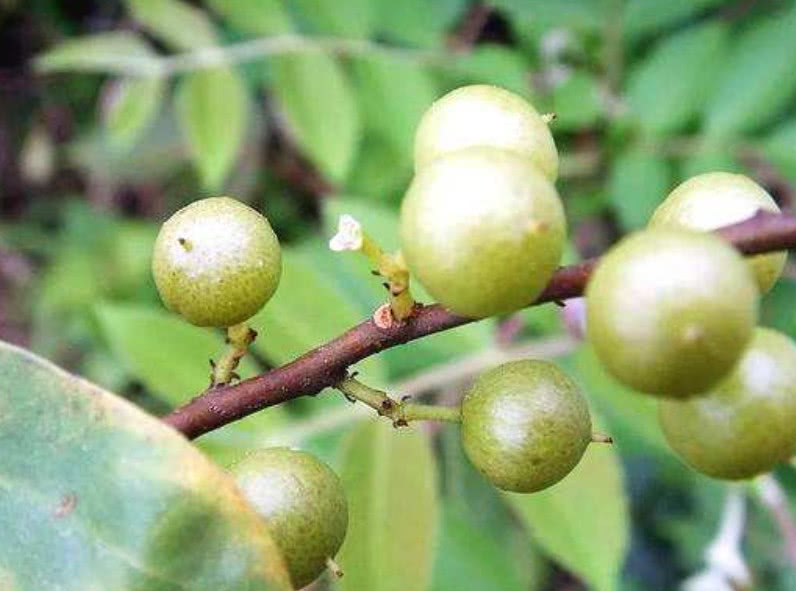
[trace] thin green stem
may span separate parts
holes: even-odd
[[[421,420],[460,422],[460,408],[413,403],[395,400],[381,390],[369,387],[353,377],[347,377],[334,386],[343,393],[349,400],[362,402],[375,410],[380,416],[384,416],[391,420],[395,427],[406,426],[410,421]]]

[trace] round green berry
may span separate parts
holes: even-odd
[[[647,393],[675,397],[684,397],[706,391],[729,373],[752,336],[758,309],[758,290],[753,277],[743,259],[731,246],[712,234],[685,230],[662,228],[639,232],[623,240],[601,259],[586,289],[587,313],[587,335],[604,367],[615,377],[629,387]]]
[[[650,227],[670,226],[688,228],[696,230],[711,230],[738,222],[753,216],[759,209],[779,214],[780,210],[773,198],[759,185],[744,175],[721,172],[711,172],[692,177],[675,188],[655,211],[650,222]],[[754,273],[761,293],[769,291],[781,274],[788,254],[783,251],[752,256],[747,260]]]
[[[464,450],[473,464],[493,485],[504,490],[524,493],[542,490],[561,480],[577,465],[591,439],[591,422],[587,404],[577,385],[565,374],[553,364],[545,361],[524,360],[504,364],[486,372],[477,379],[463,400],[461,410],[461,438]]]
[[[529,160],[551,181],[555,181],[558,169],[558,152],[547,124],[532,106],[520,96],[504,89],[488,85],[471,85],[456,89],[436,101],[423,116],[416,133],[415,144],[415,170],[419,171],[440,156],[462,149],[477,146],[493,147],[513,151]]]
[[[327,560],[333,558],[341,546],[345,537],[348,521],[347,501],[339,477],[326,465],[308,453],[284,448],[269,448],[251,453],[230,468],[244,496],[267,523],[272,536],[285,558],[294,588],[299,589],[316,579],[326,568]]]
[[[152,262],[152,270],[159,293],[166,306],[194,325],[228,327],[243,322],[255,314],[273,295],[278,285],[281,273],[281,253],[278,240],[265,217],[243,203],[227,197],[200,200],[182,208],[164,223],[156,240]]]
[[[566,233],[566,223],[561,202],[553,185],[524,158],[512,152],[493,148],[475,147],[442,156],[418,172],[410,186],[402,205],[400,225],[401,248],[409,269],[434,298],[458,315],[476,318],[512,312],[531,303],[544,288],[559,265]]]
[[[662,401],[659,418],[667,440],[677,453],[694,469],[712,477],[724,479],[744,479],[772,470],[776,464],[790,458],[796,444],[796,346],[789,338],[775,331],[758,328],[752,341],[739,362],[728,377],[703,396],[684,401]]]

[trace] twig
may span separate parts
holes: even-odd
[[[380,329],[369,319],[329,342],[308,352],[292,362],[254,378],[226,387],[207,392],[165,417],[164,421],[190,438],[194,438],[260,410],[305,395],[315,395],[325,388],[332,386],[344,378],[348,367],[385,349],[475,321],[451,313],[438,304],[419,309],[407,322]],[[755,216],[742,222],[716,230],[718,234],[731,242],[744,254],[754,254],[796,247],[796,216],[758,212]],[[560,269],[554,276],[545,290],[532,305],[564,300],[581,295],[597,260],[593,259]]]

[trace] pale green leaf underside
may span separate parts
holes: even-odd
[[[505,498],[516,511],[542,549],[563,566],[577,574],[595,591],[615,591],[619,588],[620,574],[629,542],[629,508],[623,485],[622,471],[617,452],[610,446],[592,444],[575,470],[559,483],[541,492],[527,495],[505,493]]]
[[[74,38],[66,41],[37,56],[35,63],[37,70],[44,73],[70,71],[124,73],[128,72],[131,66],[145,67],[155,62],[154,53],[146,42],[135,33],[124,31],[117,31]]]
[[[147,78],[124,78],[114,82],[112,101],[112,105],[104,119],[105,128],[112,143],[124,148],[130,148],[155,117],[161,105],[166,85],[165,79],[157,76]]]
[[[213,24],[204,11],[180,0],[127,0],[127,4],[132,15],[139,22],[151,33],[173,48],[180,50],[188,50],[211,46],[217,44],[217,38]]]
[[[4,524],[0,544],[0,581],[15,591],[68,590],[143,590],[174,591],[218,589],[247,591],[290,589],[282,561],[262,522],[240,496],[232,481],[172,429],[121,399],[63,371],[23,350],[0,342],[0,523]]]
[[[435,540],[438,513],[435,463],[427,438],[414,429],[394,429],[388,421],[374,420],[360,424],[351,434],[344,456],[341,475],[349,502],[349,528],[338,559],[346,574],[340,582],[341,591],[425,591],[429,585],[434,558]]]
[[[175,99],[178,120],[190,147],[193,160],[203,185],[207,190],[217,190],[221,188],[241,149],[249,116],[249,100],[242,78],[236,70],[228,68],[215,68],[187,74],[180,83]]]

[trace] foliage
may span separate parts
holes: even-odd
[[[443,92],[465,83],[494,83],[520,93],[543,111],[559,114],[552,128],[562,158],[558,190],[565,201],[573,254],[596,255],[624,233],[640,228],[671,187],[690,175],[716,168],[746,173],[768,188],[784,208],[791,207],[796,179],[796,4],[791,0],[764,2],[626,0],[434,2],[379,0],[136,0],[95,3],[18,2],[0,2],[1,131],[0,136],[0,339],[19,343],[159,416],[206,388],[210,359],[224,346],[222,334],[186,325],[161,309],[150,275],[149,258],[158,222],[181,206],[207,195],[232,194],[267,214],[284,246],[284,274],[279,291],[252,323],[261,335],[239,371],[244,378],[292,359],[371,315],[386,295],[364,261],[331,253],[325,246],[340,213],[352,213],[386,248],[396,248],[397,207],[412,175],[412,137],[422,112]],[[333,391],[269,409],[199,439],[197,451],[133,406],[6,344],[0,348],[0,522],[12,529],[0,541],[0,589],[41,589],[66,572],[85,589],[127,584],[130,574],[191,580],[186,588],[248,588],[267,577],[255,556],[270,548],[267,534],[217,467],[263,445],[282,444],[306,448],[336,466],[350,494],[351,526],[340,560],[347,574],[338,584],[324,579],[320,588],[435,591],[538,590],[561,588],[572,578],[595,591],[670,590],[703,566],[703,552],[716,530],[725,487],[693,475],[665,449],[652,402],[634,395],[605,375],[589,346],[580,345],[558,360],[580,385],[616,446],[588,450],[581,466],[559,485],[535,496],[500,495],[485,483],[460,452],[456,428],[392,430],[387,422],[370,422]],[[368,383],[397,393],[440,370],[503,354],[505,345],[566,338],[562,314],[549,306],[448,331],[370,358],[355,368]],[[762,589],[778,591],[794,588],[769,514],[753,503],[744,551]],[[796,337],[795,282],[785,277],[762,302],[762,322]],[[471,376],[466,371],[421,393],[444,403],[459,400]],[[777,474],[792,504],[796,501],[796,480],[788,467]],[[172,512],[163,531],[154,526],[160,508]],[[236,60],[212,61],[233,47]],[[431,299],[413,284],[418,300]]]

